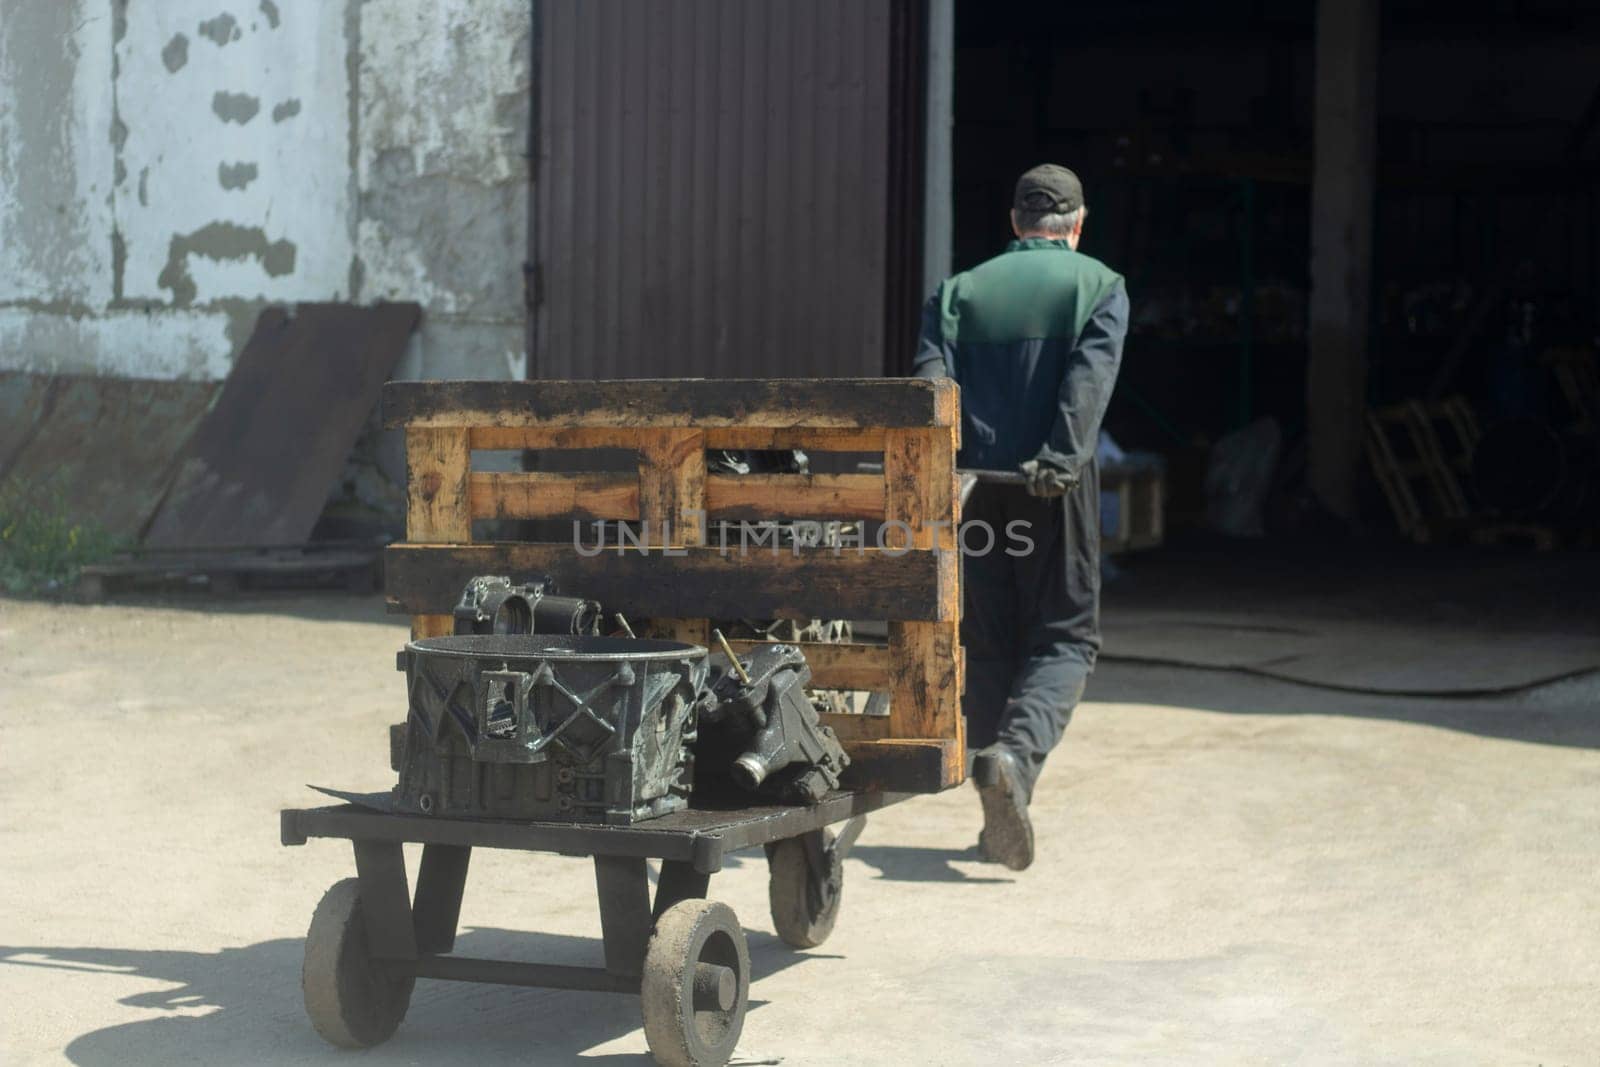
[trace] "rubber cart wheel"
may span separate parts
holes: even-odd
[[[751,967],[745,935],[732,909],[719,902],[691,898],[673,905],[660,915],[648,943],[643,968],[641,995],[645,1036],[651,1053],[663,1067],[720,1067],[728,1062],[740,1035],[748,1000]]]
[[[305,1009],[316,1031],[332,1045],[349,1048],[376,1046],[391,1037],[407,1012],[415,978],[388,973],[370,958],[357,878],[348,878],[335,883],[325,894],[315,910],[307,936],[302,976]]]
[[[832,849],[834,838],[831,831],[822,830],[820,840],[826,871],[815,872],[803,836],[778,841],[769,851],[769,896],[771,913],[777,935],[788,945],[802,949],[817,947],[826,941],[833,929],[840,909],[843,880],[842,862]]]

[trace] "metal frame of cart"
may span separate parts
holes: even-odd
[[[744,934],[729,908],[705,899],[710,879],[730,853],[763,845],[769,857],[771,911],[780,938],[799,949],[824,942],[839,911],[843,862],[868,812],[905,797],[876,791],[835,794],[814,807],[763,807],[678,813],[633,828],[551,823],[514,824],[381,813],[352,805],[285,811],[280,815],[282,843],[299,846],[311,838],[347,839],[353,844],[358,877],[335,884],[319,906],[308,935],[304,975],[307,1011],[320,1034],[337,1045],[362,1048],[388,1039],[405,1015],[415,977],[641,995],[649,1046],[663,1064],[723,1063],[738,1038],[748,997],[750,970]],[[593,856],[606,966],[594,968],[461,957],[452,953],[471,853],[476,847]],[[404,844],[422,844],[415,894],[408,891]],[[649,859],[661,864],[653,900],[646,869]],[[824,828],[842,820],[847,824],[837,837]]]

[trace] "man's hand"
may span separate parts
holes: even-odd
[[[1021,464],[1020,469],[1026,479],[1026,489],[1033,496],[1045,498],[1059,497],[1075,488],[1079,481],[1078,476],[1039,458],[1034,458]]]

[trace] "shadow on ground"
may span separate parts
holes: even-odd
[[[1401,697],[1338,691],[1227,670],[1101,661],[1088,687],[1084,699],[1105,703],[1165,705],[1230,713],[1285,715],[1301,714],[1383,719],[1454,730],[1489,738],[1568,747],[1600,748],[1600,673],[1554,682],[1513,694],[1461,697]],[[1508,641],[1507,655],[1515,655],[1514,639]]]
[[[955,861],[978,863],[979,857],[976,845],[963,849],[950,849],[858,844],[849,852],[850,858],[859,860],[875,870],[877,879],[894,881],[985,884],[1014,882],[1015,878],[972,875],[952,865]]]
[[[302,618],[308,621],[405,624],[407,616],[388,613],[385,598],[379,593],[354,593],[335,589],[295,588],[274,590],[246,588],[233,595],[211,594],[201,584],[188,588],[177,587],[160,591],[146,590],[113,593],[101,601],[88,605],[71,595],[4,594],[5,599],[44,606],[93,607],[201,613],[220,615],[270,615]]]
[[[165,988],[116,997],[120,1005],[164,1014],[85,1033],[70,1041],[64,1053],[71,1062],[88,1067],[117,1067],[129,1063],[173,1063],[192,1060],[196,1049],[205,1049],[210,1063],[352,1063],[351,1053],[325,1045],[310,1027],[301,1005],[300,976],[303,941],[285,938],[213,953],[77,947],[0,947],[0,965],[82,972],[83,982],[109,990],[131,977],[166,984]],[[388,1044],[361,1054],[363,1063],[483,1064],[489,1062],[532,1062],[643,1065],[655,1062],[645,1053],[585,1056],[581,1054],[641,1028],[637,997],[419,980],[406,1020]],[[456,944],[459,955],[597,966],[602,956],[599,940],[478,927],[464,931]],[[764,931],[747,931],[755,982],[806,959]],[[766,1003],[752,994],[750,1012]]]

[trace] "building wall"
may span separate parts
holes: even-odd
[[[304,301],[414,300],[424,306],[424,326],[401,367],[404,376],[520,377],[524,344],[523,260],[525,256],[531,5],[527,0],[161,0],[0,0],[0,371],[211,381],[224,378],[263,305]]]

